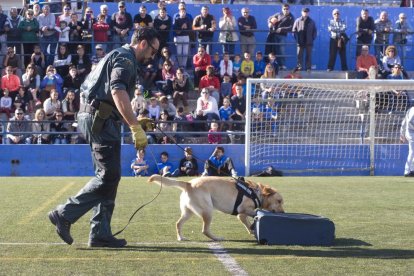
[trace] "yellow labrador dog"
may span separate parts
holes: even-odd
[[[195,178],[188,182],[168,178],[157,175],[152,175],[148,181],[167,186],[173,186],[182,190],[180,200],[181,216],[176,224],[177,238],[180,242],[187,239],[182,235],[182,225],[191,217],[193,213],[203,219],[203,228],[202,233],[211,239],[217,241],[223,240],[223,238],[217,237],[211,233],[210,226],[214,209],[216,209],[227,214],[237,214],[238,219],[243,223],[249,233],[251,233],[248,217],[252,217],[256,214],[255,209],[260,208],[274,212],[284,212],[283,205],[283,198],[276,190],[268,186],[253,183],[252,181],[244,181],[245,185],[256,194],[260,206],[251,198],[246,195],[240,196],[239,205],[235,206],[238,196],[239,191],[236,185],[236,180],[219,177],[203,177]]]

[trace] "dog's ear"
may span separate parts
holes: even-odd
[[[259,186],[262,192],[262,195],[265,196],[270,196],[276,193],[277,191],[268,185],[263,185],[259,183]]]

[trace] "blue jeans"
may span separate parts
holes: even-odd
[[[203,46],[208,54],[210,55],[212,54],[213,48],[212,43],[213,39],[209,37],[205,38],[199,39],[198,38],[199,46]]]
[[[233,56],[234,55],[235,47],[235,43],[237,42],[230,42],[226,43],[223,43],[222,46],[222,51],[223,53],[227,52],[230,56]]]
[[[57,37],[54,35],[50,35],[52,36],[44,36],[40,38],[40,44],[41,50],[45,56],[46,61],[46,67],[53,64],[57,45]],[[49,51],[48,53],[47,49],[49,45]]]

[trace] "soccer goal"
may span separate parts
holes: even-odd
[[[288,175],[373,175],[376,169],[392,169],[396,160],[401,160],[401,147],[399,139],[399,129],[406,110],[410,107],[412,95],[414,91],[414,81],[406,80],[344,80],[290,79],[247,79],[247,90],[245,162],[246,175],[251,175],[269,166],[282,171]]]

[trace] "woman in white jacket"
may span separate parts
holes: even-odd
[[[235,18],[232,14],[230,8],[226,7],[222,9],[223,13],[223,17],[220,18],[219,25],[220,31],[221,29],[219,36],[219,41],[222,45],[223,53],[227,52],[231,56],[235,55],[234,54],[235,46],[236,43],[239,39],[236,30],[237,23]]]

